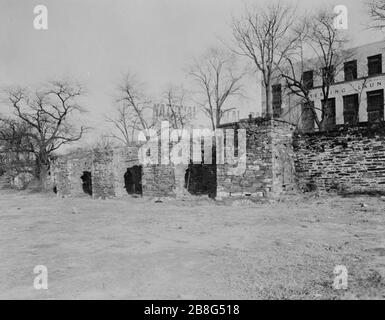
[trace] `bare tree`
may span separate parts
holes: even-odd
[[[110,136],[117,140],[125,145],[129,145],[133,142],[135,133],[138,128],[137,121],[138,119],[134,117],[132,112],[127,105],[122,105],[117,107],[117,113],[114,117],[110,117],[106,116],[106,121],[112,124],[116,132],[112,132]]]
[[[21,88],[11,88],[6,91],[8,100],[17,118],[26,125],[29,129],[26,133],[31,142],[25,151],[34,153],[36,161],[37,169],[36,174],[43,188],[45,188],[46,177],[49,169],[50,159],[53,152],[57,150],[62,146],[80,140],[87,128],[83,126],[76,128],[70,121],[70,116],[75,112],[83,112],[84,110],[78,103],[78,99],[83,95],[83,91],[80,85],[71,83],[66,81],[54,81],[49,83],[45,88],[32,91]]]
[[[150,101],[146,96],[143,89],[143,84],[140,83],[134,75],[127,73],[124,77],[121,84],[118,86],[117,111],[117,115],[114,117],[105,117],[108,122],[112,123],[117,133],[113,133],[111,136],[124,144],[129,145],[133,142],[136,131],[144,130],[147,134],[148,130],[154,126],[153,122],[146,114],[146,110],[150,110]]]
[[[117,142],[114,138],[107,134],[103,133],[99,135],[95,141],[87,146],[88,149],[107,149],[117,147]]]
[[[318,128],[323,131],[327,119],[328,103],[331,87],[334,85],[335,77],[342,69],[345,61],[351,57],[353,52],[344,48],[348,40],[345,35],[334,28],[334,21],[335,15],[331,9],[328,8],[320,10],[314,14],[303,18],[302,24],[293,30],[295,40],[293,49],[290,54],[286,55],[284,59],[285,64],[283,68],[280,68],[281,77],[285,80],[286,86],[290,93],[300,98],[300,104],[306,106],[304,110],[309,111]],[[320,86],[323,97],[321,104],[321,108],[317,109],[310,97],[310,93],[313,88],[303,79],[304,71],[313,70],[313,77],[320,80]]]
[[[31,141],[28,135],[30,129],[27,124],[16,119],[4,117],[0,119],[0,171],[3,172],[10,168],[20,168],[30,164],[34,159],[34,154],[28,151],[31,147]]]
[[[316,122],[319,124],[319,128],[322,129],[325,121],[325,114],[327,111],[328,100],[330,95],[330,90],[334,82],[335,75],[341,71],[344,62],[351,56],[351,52],[344,49],[347,40],[339,30],[335,29],[334,24],[335,15],[332,10],[325,9],[321,10],[313,16],[309,34],[310,40],[309,42],[316,56],[316,70],[320,73],[321,79],[321,88],[323,96],[321,111],[320,122]]]
[[[246,8],[244,16],[238,19],[233,19],[233,36],[238,48],[235,52],[250,59],[256,68],[262,75],[262,80],[265,91],[266,107],[266,117],[273,117],[273,110],[271,98],[271,86],[273,81],[279,74],[278,70],[284,59],[292,49],[296,38],[290,37],[290,29],[294,21],[294,16],[295,8],[278,2],[264,7],[256,7],[252,9]]]
[[[173,86],[169,86],[163,93],[166,104],[168,108],[167,117],[164,119],[169,121],[173,129],[182,129],[189,123],[193,116],[193,114],[187,110],[186,102],[186,90],[182,87]]]
[[[242,95],[242,87],[241,83],[244,73],[237,70],[236,64],[234,56],[226,53],[221,49],[211,49],[198,60],[190,69],[189,73],[193,80],[198,84],[199,92],[202,98],[198,103],[206,114],[210,119],[213,130],[220,125],[222,117],[229,111],[234,109],[234,107],[228,107],[227,103],[230,97]]]
[[[309,59],[305,58],[305,52],[308,48],[309,34],[310,24],[308,19],[306,17],[296,26],[294,26],[292,30],[293,36],[296,40],[293,44],[293,48],[290,53],[284,56],[283,64],[279,68],[280,77],[284,80],[286,89],[287,89],[289,94],[299,98],[299,103],[291,107],[289,112],[294,113],[292,109],[301,106],[306,106],[306,109],[301,110],[301,117],[296,121],[299,121],[303,114],[302,113],[309,110],[312,114],[312,118],[317,118],[316,110],[313,107],[313,103],[311,100],[310,95],[312,88],[311,83],[309,83],[303,78],[304,72],[313,68],[312,63]]]
[[[378,29],[383,29],[385,26],[385,0],[370,0],[368,1],[367,2],[368,12],[372,22],[371,28]]]

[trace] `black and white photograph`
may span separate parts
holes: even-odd
[[[142,301],[138,313],[148,319],[202,316],[237,319],[246,314],[241,301],[282,300],[385,300],[385,0],[0,0],[0,300],[111,300]]]

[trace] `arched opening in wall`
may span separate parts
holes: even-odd
[[[197,164],[190,162],[188,168],[185,172],[185,187],[191,195],[207,195],[211,198],[216,198],[217,182],[217,175],[215,147],[213,147],[212,154],[212,163],[204,163],[204,150],[202,150],[202,162]]]
[[[81,175],[82,182],[82,186],[84,193],[91,195],[92,195],[92,179],[91,172],[88,171],[84,171],[82,177]]]
[[[126,172],[124,175],[125,188],[128,194],[137,195],[142,195],[142,166],[138,166],[136,165],[134,166],[129,168],[128,167]]]
[[[216,196],[217,183],[216,182],[216,164],[194,164],[190,163],[185,173],[185,187],[191,195],[207,195],[211,198],[215,198]]]
[[[56,195],[57,193],[57,186],[54,186],[53,189],[53,191]]]

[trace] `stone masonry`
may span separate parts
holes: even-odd
[[[141,177],[141,195],[151,197],[164,197],[183,198],[190,197],[194,194],[199,195],[207,194],[207,190],[199,190],[200,186],[213,186],[217,199],[246,197],[254,199],[278,197],[286,193],[299,190],[306,191],[318,190],[352,192],[378,192],[385,193],[385,122],[373,125],[361,124],[357,127],[347,127],[341,126],[330,132],[309,133],[302,135],[294,132],[294,126],[279,120],[248,119],[221,127],[223,129],[246,129],[246,169],[237,174],[231,174],[234,165],[224,163],[210,166],[196,164],[176,165],[170,164],[142,165],[138,158],[138,146],[133,146],[110,149],[98,149],[87,151],[79,151],[58,157],[51,165],[51,178],[55,191],[62,196],[85,196],[85,189],[81,178],[84,173],[91,175],[92,185],[92,198],[122,197],[128,194],[125,183],[125,173],[135,167],[140,167]],[[235,155],[232,149],[235,160],[240,152],[239,146],[235,143]],[[218,143],[214,150],[220,151]],[[228,152],[226,142],[223,149]],[[233,141],[239,141],[236,134]],[[215,196],[211,189],[210,196]],[[209,171],[217,174],[208,174]]]
[[[82,188],[82,184],[81,177],[84,171],[91,171],[92,163],[92,153],[87,151],[77,151],[67,155],[60,156],[55,160],[51,164],[50,176],[53,186],[56,187],[56,192],[61,195],[72,196],[81,196],[85,194]]]
[[[82,174],[87,171],[91,173],[92,185],[92,197],[96,199],[103,198],[111,198],[115,197],[119,198],[127,195],[125,184],[124,176],[128,168],[135,166],[142,166],[142,184],[143,196],[156,197],[185,197],[188,193],[184,186],[184,178],[187,165],[180,165],[176,166],[168,165],[142,165],[139,161],[138,154],[139,146],[129,146],[119,148],[110,148],[96,149],[88,151],[78,151],[64,155],[59,156],[51,163],[50,180],[58,195],[63,196],[84,196],[85,193],[82,187]]]
[[[341,192],[352,193],[378,192],[385,193],[385,124],[381,123],[369,125],[362,122],[358,127],[347,127],[341,126],[332,132],[322,132],[303,135],[297,135],[294,140],[295,159],[297,182],[300,189],[305,191],[317,189],[327,191],[332,191],[336,190]]]
[[[240,175],[229,175],[228,170],[230,166],[227,164],[217,165],[217,195],[220,197],[244,197],[261,198],[276,197],[287,191],[295,189],[294,154],[292,146],[292,138],[294,127],[287,123],[276,120],[251,119],[220,127],[224,129],[246,129],[246,170]]]

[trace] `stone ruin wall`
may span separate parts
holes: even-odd
[[[275,120],[265,120],[252,119],[242,121],[238,123],[222,126],[223,129],[246,129],[246,169],[242,175],[229,175],[228,172],[230,165],[226,164],[217,165],[217,194],[219,198],[238,197],[265,198],[276,197],[284,193],[295,189],[294,154],[292,144],[293,126],[284,122]]]
[[[374,192],[385,193],[385,123],[380,123],[375,125],[361,124],[357,127],[346,127],[342,126],[332,132],[321,132],[296,136],[294,140],[295,160],[297,183],[300,189],[304,191],[318,190],[329,191],[338,191],[344,193],[359,193]]]
[[[143,193],[144,196],[165,197],[176,197],[175,186],[175,172],[173,166],[157,165],[143,166],[143,175],[142,179]]]
[[[266,121],[252,119],[224,126],[223,129],[236,129],[245,128],[247,137],[246,152],[246,171],[240,175],[228,175],[229,164],[220,164],[216,166],[216,183],[217,199],[243,197],[258,199],[276,197],[292,191],[312,191],[316,190],[354,192],[362,193],[369,192],[378,192],[385,193],[385,123],[374,126],[341,127],[332,132],[302,134],[294,133],[294,127],[281,121],[274,120]],[[84,196],[81,177],[84,171],[90,171],[92,175],[92,187],[93,199],[127,196],[123,177],[128,167],[140,165],[138,157],[138,147],[122,147],[124,148],[84,151],[58,157],[51,166],[51,184],[56,186],[58,194],[64,196]],[[168,197],[179,198],[192,197],[185,187],[185,176],[187,165],[160,165],[142,166],[142,185],[143,197]]]
[[[66,196],[83,196],[84,194],[82,187],[82,182],[81,177],[84,171],[91,171],[92,163],[92,153],[85,151],[79,151],[66,155],[60,156],[51,163],[50,176],[49,178],[52,186],[56,187],[56,190],[59,195]]]
[[[85,196],[82,186],[82,181],[81,177],[84,171],[91,171],[92,183],[92,197],[96,199],[113,198],[120,198],[127,195],[125,187],[124,175],[127,169],[134,166],[141,166],[138,157],[138,147],[122,147],[111,149],[95,149],[91,151],[80,151],[60,156],[51,164],[51,171],[50,182],[56,189],[58,195],[75,197],[80,196]],[[184,187],[184,175],[188,165],[170,166],[172,165],[148,165],[142,167],[142,186],[143,196],[154,197],[181,197],[186,196],[187,192]]]
[[[291,143],[293,128],[285,123],[274,121],[258,123],[254,120],[224,127],[224,129],[234,129],[245,128],[247,133],[247,154],[246,171],[241,175],[228,175],[228,165],[218,165],[212,168],[216,174],[216,182],[217,198],[232,197],[249,197],[260,198],[278,196],[284,192],[294,188],[293,183],[294,168],[293,151]],[[96,149],[92,151],[75,153],[60,157],[52,164],[53,184],[56,185],[58,194],[64,196],[84,196],[81,177],[84,171],[90,171],[92,175],[92,197],[97,199],[102,198],[122,197],[127,194],[124,182],[124,174],[129,166],[140,165],[138,157],[138,147],[124,147],[112,149]],[[154,197],[166,197],[181,198],[192,197],[185,187],[185,175],[188,165],[164,165],[160,164],[143,166],[142,184],[143,196]],[[211,182],[206,179],[205,184]]]

